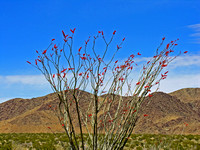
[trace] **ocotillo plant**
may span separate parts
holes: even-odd
[[[76,29],[72,29],[69,36],[62,31],[64,41],[62,46],[54,43],[56,39],[53,39],[47,49],[40,52],[36,51],[38,56],[34,64],[28,61],[27,62],[39,70],[50,84],[52,89],[57,93],[59,99],[59,103],[56,110],[57,116],[61,125],[65,131],[69,139],[70,146],[73,150],[82,149],[91,149],[95,150],[100,149],[104,150],[119,149],[123,149],[134,128],[138,118],[138,111],[146,96],[152,97],[151,88],[155,86],[159,86],[161,80],[166,78],[168,71],[162,74],[161,71],[177,56],[168,56],[174,52],[173,49],[176,45],[176,40],[169,43],[160,51],[165,39],[164,37],[156,51],[156,54],[144,65],[139,78],[135,84],[130,78],[130,74],[134,69],[135,65],[137,65],[134,61],[135,55],[131,54],[127,59],[120,64],[115,58],[117,52],[122,49],[122,45],[125,39],[125,38],[116,46],[112,56],[110,54],[109,47],[114,38],[116,31],[113,32],[111,39],[107,41],[104,35],[103,31],[98,31],[97,35],[85,41],[85,45],[77,49],[73,49],[74,33]],[[89,100],[87,109],[83,109],[82,104],[85,99],[81,93],[86,90],[91,90],[91,96],[86,98]],[[96,49],[96,42],[101,39],[104,44],[104,49],[99,55]],[[92,41],[90,51],[88,51],[88,43]],[[82,133],[88,133],[89,136],[86,139]],[[78,121],[78,125],[73,123]],[[81,145],[79,145],[79,140],[81,140]],[[141,55],[138,51],[137,56]],[[125,92],[126,97],[122,96]],[[78,127],[79,131],[74,129]],[[127,88],[127,92],[123,90]],[[105,57],[108,61],[105,61]],[[109,50],[109,55],[107,54]]]

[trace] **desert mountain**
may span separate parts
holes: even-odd
[[[143,104],[139,113],[139,119],[134,130],[134,133],[149,133],[172,134],[200,134],[200,112],[199,108],[200,100],[200,88],[190,88],[186,89],[182,89],[168,94],[161,92],[152,93],[154,95],[150,98],[146,98]],[[52,108],[56,106],[59,102],[56,94],[53,93],[48,95],[41,97],[29,99],[23,99],[19,98],[10,100],[0,104],[0,133],[11,133],[15,132],[19,133],[23,132],[25,133],[52,132],[46,127],[50,126],[53,132],[64,132],[60,125],[56,116]],[[86,109],[88,108],[91,94],[83,91],[80,92],[82,98],[80,102],[81,108]],[[72,112],[75,111],[75,107],[71,107]],[[149,115],[144,117],[144,113],[145,114]],[[129,99],[130,97],[124,98]],[[51,108],[48,106],[52,106]],[[76,123],[74,119],[74,123]],[[76,115],[76,113],[73,114]]]
[[[175,97],[181,100],[182,102],[190,104],[193,108],[193,109],[197,111],[200,116],[200,88],[184,88],[186,89],[181,89],[177,91],[170,93],[169,93],[170,95]]]
[[[200,99],[200,88],[186,88],[182,89],[175,91],[171,93],[168,93],[172,96],[174,96],[181,100],[181,101],[186,102],[190,102],[199,101]]]

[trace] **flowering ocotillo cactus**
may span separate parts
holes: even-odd
[[[141,55],[141,53],[132,54],[125,60],[121,63],[117,60],[115,60],[116,53],[122,49],[122,45],[125,40],[125,37],[116,45],[112,55],[110,55],[109,47],[114,38],[116,31],[113,32],[111,39],[107,41],[102,30],[97,32],[99,33],[85,41],[85,45],[77,49],[73,48],[75,28],[74,29],[70,29],[71,33],[66,35],[63,30],[63,45],[57,44],[55,43],[56,39],[52,39],[48,48],[40,52],[36,51],[38,56],[35,60],[35,64],[28,61],[27,62],[42,72],[46,79],[50,84],[51,88],[57,93],[59,99],[59,103],[55,111],[58,117],[60,124],[65,131],[69,139],[70,147],[75,150],[78,149],[91,149],[95,150],[100,149],[104,150],[119,149],[123,149],[134,128],[138,118],[138,111],[146,96],[151,97],[153,96],[151,89],[153,86],[159,87],[160,81],[166,78],[168,71],[161,74],[163,68],[167,67],[170,62],[174,60],[177,56],[169,56],[174,52],[174,48],[178,39],[169,43],[160,51],[165,39],[164,37],[153,57],[144,64],[139,79],[135,83],[130,78],[130,74],[136,65],[134,58]],[[89,89],[92,92],[88,98],[88,108],[84,109],[80,106],[83,102],[84,98],[81,92]],[[96,44],[97,40],[101,39],[104,43],[104,50],[99,54],[96,50]],[[75,130],[75,125],[73,120],[78,123],[79,131]],[[88,138],[84,137],[83,133],[88,133]],[[92,41],[90,49],[87,44]],[[81,145],[79,145],[79,140],[81,140]],[[144,116],[148,116],[148,114],[144,114]],[[80,133],[80,137],[76,135]],[[109,49],[109,55],[107,54]],[[126,96],[123,96],[124,92]]]

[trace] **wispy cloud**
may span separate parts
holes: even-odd
[[[33,85],[44,85],[48,84],[43,75],[13,75],[11,76],[0,76],[0,79],[1,83],[11,84],[22,83],[20,84]]]
[[[195,33],[190,34],[191,37],[195,37],[196,39],[195,38],[195,43],[196,43],[200,44],[200,24],[196,24],[192,25],[189,25],[188,27],[194,30]]]
[[[194,66],[196,66],[200,67],[200,56],[196,55],[187,55],[185,56],[180,56],[178,57],[171,63],[170,68],[173,68],[174,69],[178,67]]]
[[[161,82],[160,89],[160,91],[163,91],[167,93],[175,91],[179,89],[186,88],[200,88],[200,74],[196,74],[194,75],[184,75],[178,76],[172,75],[170,76],[169,74],[169,77]]]
[[[194,25],[190,25],[187,27],[192,28],[196,31],[199,31],[200,33],[200,24],[192,24]]]

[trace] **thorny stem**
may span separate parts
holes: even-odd
[[[48,56],[47,52],[39,53],[39,59],[36,59],[36,65],[31,65],[38,69],[45,77],[50,84],[52,89],[57,93],[59,100],[58,108],[59,110],[57,116],[59,120],[60,124],[64,123],[63,127],[68,137],[72,149],[75,150],[79,149],[78,140],[75,131],[75,126],[72,120],[74,119],[72,110],[74,105],[77,115],[78,125],[80,130],[81,140],[81,146],[82,150],[91,148],[94,150],[101,149],[106,150],[119,149],[123,149],[134,128],[138,118],[138,111],[146,97],[152,87],[157,85],[159,87],[160,82],[166,75],[163,76],[159,79],[157,79],[164,67],[165,67],[177,57],[168,57],[175,45],[175,41],[168,44],[169,45],[159,52],[158,50],[163,46],[164,38],[156,50],[156,55],[145,65],[141,71],[140,77],[137,84],[128,81],[135,63],[133,60],[135,55],[131,55],[121,66],[119,63],[113,61],[117,53],[123,44],[124,40],[116,46],[116,49],[112,56],[107,56],[108,49],[114,37],[115,33],[114,31],[111,39],[107,42],[103,33],[103,31],[99,31],[99,34],[94,37],[92,48],[92,54],[87,53],[87,49],[89,40],[84,43],[86,43],[83,52],[79,50],[77,55],[75,55],[76,51],[72,49],[74,35],[74,31],[72,31],[72,36],[70,37],[63,32],[64,40],[65,41],[60,52],[56,43],[52,49],[53,53]],[[83,109],[80,104],[83,99],[80,90],[85,90],[89,88],[93,90],[93,95],[89,104],[87,110]],[[97,39],[102,37],[105,44],[105,49],[100,56],[95,49]],[[127,100],[128,97],[122,96],[126,84],[128,87],[127,94],[133,97]],[[89,135],[88,139],[84,141],[83,132],[84,125]],[[48,52],[53,43],[53,41],[47,48]],[[106,94],[102,97],[99,96],[102,95],[107,88]],[[108,57],[110,58],[107,62],[103,60]],[[134,89],[128,85],[135,85]],[[72,99],[69,99],[71,93]],[[64,118],[63,122],[60,118]],[[66,45],[69,50],[66,50]],[[61,66],[62,63],[66,66]],[[64,57],[61,56],[63,52]],[[54,75],[53,72],[57,72]],[[111,77],[109,73],[112,73]],[[91,81],[89,85],[89,80]]]

